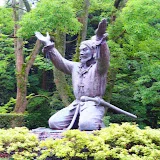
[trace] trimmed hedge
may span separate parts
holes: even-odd
[[[9,128],[20,127],[24,126],[24,114],[9,113],[0,113],[0,128]]]
[[[47,121],[49,116],[44,115],[43,117],[42,113],[44,112],[41,113],[35,112],[33,113],[22,114],[10,113],[0,113],[0,128],[4,128],[7,129],[17,127],[21,127],[25,126],[29,128],[30,129],[31,129],[39,127],[48,127],[48,123]]]
[[[16,160],[28,159],[31,160],[93,160],[160,160],[160,129],[152,129],[148,127],[142,130],[136,125],[132,125],[128,123],[123,123],[122,125],[116,124],[110,124],[110,126],[99,131],[93,131],[93,134],[88,134],[84,131],[75,130],[71,130],[64,132],[64,138],[55,140],[51,139],[47,139],[39,142],[37,137],[33,134],[29,133],[28,129],[23,127],[19,128],[4,130],[6,129],[0,129],[0,154],[8,154],[12,158]]]

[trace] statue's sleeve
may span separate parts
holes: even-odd
[[[72,73],[73,65],[74,67],[74,62],[68,60],[62,57],[62,56],[58,51],[57,49],[52,46],[47,46],[43,48],[43,52],[48,56],[56,68],[61,71],[67,74],[71,74]]]
[[[100,45],[99,47],[98,45],[97,52],[99,52],[99,56],[97,58],[97,69],[100,74],[104,74],[107,73],[109,67],[110,59],[110,53],[109,48],[106,42],[104,40]]]

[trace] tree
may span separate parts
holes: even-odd
[[[63,1],[42,1],[37,4],[37,5],[36,9],[32,10],[30,13],[26,13],[23,17],[21,23],[20,23],[22,27],[19,30],[19,35],[24,36],[24,38],[29,37],[34,34],[35,31],[41,31],[43,34],[45,31],[49,31],[52,33],[56,33],[56,29],[59,28],[60,31],[63,32],[73,33],[77,32],[80,27],[79,23],[78,22],[74,17],[74,10],[70,7],[69,6],[67,10],[65,6],[68,4],[61,2]],[[20,66],[21,67],[16,69],[19,70],[18,81],[19,90],[17,90],[17,93],[21,93],[17,96],[17,104],[14,111],[17,112],[23,112],[25,111],[27,102],[26,97],[26,87],[24,87],[27,83],[27,79],[29,71],[35,59],[36,54],[38,53],[38,48],[40,47],[40,43],[38,40],[35,46],[35,49],[26,63],[24,63],[23,58],[22,56],[21,59],[21,64],[25,64]],[[18,48],[16,53],[20,52],[19,51]],[[47,15],[45,16],[41,17],[43,16],[41,15]],[[23,103],[25,105],[22,105],[22,101]]]
[[[55,68],[54,71],[54,81],[56,85],[56,89],[57,89],[60,96],[64,105],[67,106],[69,105],[69,96],[68,92],[69,90],[68,86],[64,73]],[[66,34],[61,32],[57,30],[56,32],[55,41],[56,39],[55,43],[56,47],[62,55],[63,57],[65,56],[66,44]]]
[[[159,72],[159,49],[159,33],[158,29],[159,25],[158,13],[158,0],[151,1],[151,0],[146,1],[138,0],[133,1],[129,0],[94,0],[86,1],[82,0],[74,1],[71,0],[66,2],[62,0],[46,1],[43,0],[37,3],[37,7],[24,15],[20,22],[21,28],[18,29],[18,38],[23,37],[23,42],[29,39],[35,42],[34,35],[34,31],[39,31],[45,34],[48,30],[51,35],[55,37],[56,41],[56,46],[64,55],[65,51],[66,35],[75,35],[81,31],[82,31],[81,25],[78,21],[80,17],[84,18],[82,13],[86,13],[85,20],[89,19],[87,23],[83,23],[85,27],[88,25],[87,39],[93,35],[99,21],[103,17],[108,17],[108,22],[109,22],[107,31],[109,34],[108,44],[111,52],[110,71],[109,69],[107,90],[104,98],[119,107],[138,115],[138,119],[137,122],[142,125],[150,125],[153,127],[157,127],[160,120],[159,113],[160,112],[159,107],[160,98],[159,91],[159,79],[160,81]],[[14,67],[14,58],[10,53],[14,52],[9,48],[12,46],[12,42],[6,39],[5,44],[0,43],[2,47],[0,55],[1,57],[0,69],[1,77],[1,97],[6,97],[3,93],[3,89],[6,84],[8,92],[14,86],[14,82],[7,86],[3,73],[7,72],[7,80],[11,77],[13,81],[13,72],[8,64]],[[67,104],[66,96],[69,92],[63,92],[68,86],[65,81],[65,76],[57,74],[59,78],[54,77],[57,83],[57,89],[62,96],[63,102]],[[5,25],[10,26],[11,21],[6,18],[0,18],[0,29],[3,34],[1,41],[2,43],[4,37],[14,37],[11,33],[12,27],[2,27]],[[117,115],[111,117],[111,122],[130,121],[130,119]],[[30,55],[23,52],[24,59],[23,68],[25,68],[29,60]],[[39,60],[43,60],[42,56],[38,55],[34,64],[36,66],[42,66]],[[83,11],[84,5],[88,6],[86,12]],[[63,87],[59,84],[63,82],[65,82]],[[89,6],[85,2],[90,2]],[[10,14],[0,14],[2,16]],[[2,56],[4,52],[6,56]],[[56,74],[55,68],[54,70],[55,76]],[[58,84],[61,88],[58,89]],[[10,92],[8,96],[12,95]],[[4,102],[9,99],[8,97]],[[61,80],[61,82],[56,80]]]
[[[27,101],[26,97],[27,93],[27,84],[29,71],[36,57],[36,55],[39,51],[40,45],[40,41],[37,40],[36,44],[30,56],[30,58],[26,63],[24,62],[23,47],[23,40],[22,38],[17,36],[17,33],[20,27],[21,26],[17,23],[20,21],[23,14],[22,7],[23,9],[23,2],[20,0],[19,0],[19,4],[14,0],[12,2],[13,11],[14,23],[15,21],[14,28],[14,38],[15,36],[14,43],[15,52],[16,64],[16,69],[17,85],[17,89],[16,104],[14,110],[14,112],[19,113],[23,113],[25,110],[27,105]],[[19,6],[17,6],[18,4]],[[18,7],[18,9],[16,8]]]
[[[152,1],[151,0],[145,1],[135,1],[128,1],[126,5],[122,11],[116,19],[115,23],[109,27],[110,38],[111,40],[109,41],[112,51],[112,46],[117,46],[116,49],[121,55],[122,61],[114,62],[118,57],[118,52],[112,53],[112,58],[111,62],[114,67],[116,66],[118,70],[116,77],[116,83],[114,86],[114,99],[111,99],[117,103],[118,103],[123,101],[123,105],[121,102],[120,104],[127,108],[134,109],[137,113],[139,117],[143,117],[143,121],[149,125],[156,127],[158,116],[158,112],[156,113],[152,110],[156,109],[157,112],[157,105],[159,102],[160,97],[159,92],[159,77],[156,70],[159,70],[159,59],[158,55],[159,49],[159,45],[158,38],[160,34],[158,30],[159,21],[158,18],[158,0]],[[131,100],[127,99],[128,95],[129,95],[135,98]],[[127,100],[131,103],[125,105],[124,100],[123,99]],[[154,124],[151,124],[151,119],[154,120]],[[123,94],[124,98],[120,98]],[[151,112],[155,114],[151,116]],[[122,63],[118,62],[124,62]]]
[[[74,7],[76,8],[77,12],[77,17],[79,21],[82,25],[82,27],[80,31],[79,32],[77,39],[76,48],[76,52],[74,56],[74,60],[78,61],[79,59],[79,49],[80,43],[86,39],[87,33],[88,17],[88,13],[90,4],[90,0],[79,0],[78,3],[80,5],[77,5],[77,2],[74,2]]]

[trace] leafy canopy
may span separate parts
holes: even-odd
[[[9,8],[0,7],[0,35],[1,33],[6,34],[10,34],[13,30],[13,26],[14,22],[13,24],[12,14],[12,10],[13,9]]]
[[[24,37],[27,38],[34,34],[35,31],[39,31],[43,33],[47,32],[51,32],[57,29],[58,30],[62,32],[73,34],[77,33],[81,26],[81,25],[76,18],[75,11],[72,7],[72,3],[68,2],[70,1],[58,0],[43,0],[38,3],[37,4],[36,8],[31,11],[32,12],[27,13],[23,16],[22,20],[20,23],[21,27],[19,31],[19,34]]]

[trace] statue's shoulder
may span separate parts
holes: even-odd
[[[73,71],[78,70],[79,70],[79,69],[81,65],[81,63],[80,62],[76,62],[72,61],[72,67]]]
[[[81,63],[79,62],[75,62],[73,61],[74,66],[77,67],[81,67]]]

